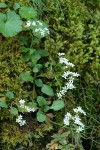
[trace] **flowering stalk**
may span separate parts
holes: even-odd
[[[76,127],[76,132],[79,133],[83,131],[85,126],[84,125],[81,121],[81,117],[80,119],[79,114],[80,113],[84,115],[86,115],[86,113],[80,106],[72,110],[75,112],[75,115],[71,115],[68,111],[67,114],[66,114],[64,119],[64,123],[67,127],[68,126],[71,124],[72,121],[74,125],[75,124],[77,128]]]
[[[62,97],[66,94],[69,89],[73,89],[76,87],[73,85],[74,79],[74,77],[78,77],[80,75],[78,73],[74,72],[72,72],[68,70],[69,71],[64,71],[63,75],[61,76],[66,80],[67,78],[67,82],[65,82],[65,86],[63,86],[59,92],[57,94],[58,99],[62,99]],[[74,67],[74,64],[69,62],[68,59],[67,59],[63,57],[65,54],[66,53],[58,53],[59,58],[59,62],[60,64],[64,64],[66,69],[67,67],[68,69],[68,66]]]

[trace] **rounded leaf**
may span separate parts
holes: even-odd
[[[63,100],[55,100],[57,101],[53,101],[53,103],[51,107],[51,109],[54,109],[52,110],[57,111],[63,108],[64,106],[65,105]]]
[[[20,4],[18,3],[14,3],[13,7],[15,11],[16,10],[20,8]]]
[[[15,36],[18,32],[22,31],[22,21],[20,20],[20,16],[15,13],[14,11],[8,10],[6,15],[4,14],[0,14],[0,33],[1,33],[6,37],[10,37]]]
[[[8,107],[5,101],[1,100],[0,101],[0,107],[7,108],[8,108]]]
[[[46,120],[46,116],[43,112],[39,111],[38,113],[37,111],[37,120],[40,122],[44,122]]]
[[[29,82],[33,83],[33,77],[29,74],[31,73],[25,72],[24,71],[21,75],[21,81],[22,79],[21,83],[25,82]]]
[[[8,6],[4,3],[0,2],[0,8],[6,8]]]
[[[13,99],[14,97],[14,95],[12,91],[8,91],[6,94],[6,97],[10,99]]]
[[[37,99],[37,101],[40,107],[41,106],[42,108],[42,106],[47,105],[46,99],[44,97],[40,96],[38,96]]]
[[[45,94],[49,96],[54,96],[54,94],[53,89],[49,86],[45,84],[44,83],[41,89],[41,91]]]
[[[37,16],[37,13],[35,9],[31,7],[28,7],[24,6],[20,8],[19,12],[22,18],[27,18],[25,19],[34,18]]]
[[[41,79],[37,79],[36,81],[35,79],[35,83],[38,87],[42,87],[43,83]]]
[[[17,115],[18,113],[18,112],[17,108],[12,107],[10,110],[10,113],[14,115]]]

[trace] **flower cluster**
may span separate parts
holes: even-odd
[[[20,107],[24,109],[28,112],[34,112],[36,110],[34,108],[30,108],[30,107],[25,105],[25,100],[22,99],[18,102],[20,103]],[[23,120],[22,114],[21,116],[20,114],[16,120],[17,124],[18,122],[20,126],[22,126],[26,124],[26,120]]]
[[[31,24],[34,28],[34,32],[36,33],[40,33],[40,34],[43,38],[46,34],[50,34],[49,29],[47,27],[43,27],[43,23],[41,21],[37,20],[38,21],[27,21],[24,27],[26,28],[31,26]],[[37,29],[37,27],[38,27],[38,28]]]
[[[63,86],[60,91],[57,93],[57,96],[60,100],[62,98],[69,89],[73,89],[76,87],[73,85],[74,77],[78,77],[80,75],[78,73],[74,72],[72,72],[68,70],[69,71],[65,71],[62,76],[64,79],[67,79],[67,83],[66,81],[64,88]],[[65,55],[65,53],[58,53],[59,59],[59,61],[60,63],[65,65],[65,68],[68,68],[68,66],[74,67],[74,64],[69,62],[68,59],[67,59],[63,57],[61,57]]]
[[[34,108],[30,108],[30,107],[25,105],[25,100],[22,99],[18,102],[20,103],[20,107],[23,108],[28,112],[34,112],[36,110]]]
[[[21,116],[20,114],[16,120],[17,124],[18,122],[20,126],[22,126],[26,124],[26,120],[23,120],[22,114]]]
[[[76,113],[78,113],[79,112],[85,115],[86,115],[86,113],[80,106],[72,110]]]
[[[64,124],[68,126],[69,126],[71,121],[75,122],[74,123],[77,127],[76,132],[79,133],[83,131],[84,129],[84,125],[81,121],[81,117],[80,119],[78,112],[79,113],[86,115],[86,113],[80,106],[72,110],[77,114],[73,115],[71,115],[68,111],[67,114],[65,116],[64,120]]]

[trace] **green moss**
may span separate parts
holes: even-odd
[[[23,61],[22,59],[20,47],[18,42],[17,39],[11,38],[9,39],[5,39],[5,40],[1,42],[0,47],[0,54],[1,52],[0,59],[0,67],[1,65],[0,74],[0,82],[1,80],[0,88],[2,93],[6,92],[7,90],[11,90],[16,94],[20,93],[21,89],[21,86],[19,84],[19,75],[20,75],[22,71],[27,70],[27,66]]]
[[[79,73],[83,74],[84,71],[86,77],[87,71],[90,74],[92,82],[94,80],[93,77],[99,80],[99,76],[98,71],[100,66],[98,56],[100,56],[99,49],[99,33],[100,29],[98,24],[99,24],[100,17],[99,12],[97,9],[94,13],[94,14],[89,11],[87,6],[79,1],[69,0],[70,1],[62,0],[60,4],[64,12],[64,17],[60,12],[56,12],[55,4],[54,2],[50,3],[50,7],[47,8],[48,12],[47,11],[47,16],[49,19],[49,23],[51,30],[51,37],[46,40],[45,45],[45,49],[49,49],[50,52],[52,56],[58,52],[61,51],[67,52],[66,53],[67,58],[75,64]],[[87,65],[88,63],[88,67],[86,67]],[[85,67],[85,72],[84,70]]]
[[[13,6],[14,3],[18,3],[22,5],[29,5],[30,1],[28,0],[23,0],[25,1],[21,0],[15,0],[17,1],[13,0],[12,0],[9,2],[9,0],[1,0],[1,2],[9,3],[8,4],[8,5],[12,6],[11,5]]]

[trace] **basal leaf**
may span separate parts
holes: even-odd
[[[10,113],[14,115],[14,116],[18,114],[18,112],[17,108],[12,107],[10,110]]]
[[[48,52],[46,50],[40,49],[36,51],[39,55],[43,57],[48,56]]]
[[[18,32],[22,31],[22,21],[20,20],[20,16],[15,13],[14,11],[8,10],[6,15],[1,13],[0,16],[0,33],[4,34],[2,35],[6,37],[11,37],[16,35]]]
[[[14,98],[14,95],[12,91],[7,91],[6,96],[7,98],[12,99]]]
[[[13,5],[14,10],[16,10],[20,8],[20,4],[18,3],[14,3],[14,7]]]
[[[0,8],[6,8],[8,6],[4,3],[0,2]]]
[[[35,79],[35,83],[38,87],[42,87],[43,83],[41,79],[37,79],[36,81]]]
[[[28,7],[24,6],[20,8],[19,12],[22,18],[27,18],[25,19],[34,18],[37,16],[37,13],[35,9],[31,7]]]
[[[47,105],[46,99],[44,97],[40,96],[37,97],[37,101],[39,105],[40,106],[42,106],[40,107]]]
[[[64,101],[62,100],[55,100],[57,101],[53,101],[53,103],[51,107],[51,109],[54,109],[52,110],[57,111],[63,108],[64,106]]]
[[[33,83],[33,77],[29,74],[31,73],[25,72],[24,71],[21,75],[22,84],[24,82],[29,82]]]
[[[54,94],[53,89],[49,86],[45,84],[44,83],[41,89],[41,91],[45,94],[49,96],[54,96]]]
[[[37,114],[37,120],[40,122],[44,122],[46,120],[46,116],[42,111],[38,111]]]
[[[34,68],[33,67],[33,72],[37,73],[38,72],[39,72],[42,67],[42,64],[36,64]]]
[[[51,108],[47,105],[45,107],[44,105],[43,111],[46,112]]]
[[[2,100],[0,100],[0,107],[7,108],[8,108],[6,101]]]

